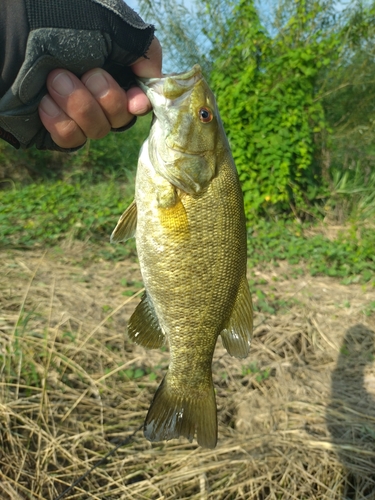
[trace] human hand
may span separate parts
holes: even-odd
[[[33,147],[43,150],[71,151],[83,145],[87,137],[102,137],[111,129],[125,130],[127,124],[131,125],[135,114],[142,114],[151,107],[138,90],[128,90],[135,82],[135,75],[143,76],[142,71],[151,76],[160,76],[161,66],[161,52],[159,43],[154,38],[154,26],[146,23],[122,0],[64,0],[64,2],[19,2],[20,11],[15,15],[10,7],[1,12],[1,27],[6,26],[9,33],[9,47],[5,51],[5,60],[0,62],[0,137],[18,149]],[[39,106],[46,93],[47,78],[50,97],[44,98],[39,116]],[[104,82],[108,86],[107,91],[101,86]],[[148,51],[150,59],[143,59]],[[7,0],[0,0],[1,6]]]
[[[44,96],[39,105],[39,115],[42,122],[56,144],[62,148],[75,148],[83,145],[87,138],[96,139],[102,138],[109,133],[111,129],[123,128],[134,120],[134,117],[146,114],[151,110],[151,103],[139,87],[132,87],[127,91],[123,90],[113,77],[107,72],[99,67],[86,72],[80,79],[68,70],[58,69],[52,70],[47,79],[48,94]],[[134,74],[139,77],[161,77],[162,57],[162,51],[159,41],[154,38],[145,57],[140,58],[130,66]]]

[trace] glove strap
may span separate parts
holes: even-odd
[[[4,140],[5,141],[11,145],[16,149],[19,149],[20,147],[20,143],[12,134],[0,127],[0,139]]]

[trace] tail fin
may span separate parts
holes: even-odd
[[[153,441],[169,440],[183,436],[192,441],[196,431],[198,444],[203,447],[210,448],[215,448],[217,441],[217,417],[216,404],[213,384],[205,390],[203,389],[199,395],[192,393],[190,397],[179,394],[176,390],[172,390],[168,385],[167,377],[165,377],[159,387],[155,395],[147,415],[144,426],[144,435],[148,440]]]

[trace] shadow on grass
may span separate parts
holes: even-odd
[[[343,466],[346,475],[342,493],[343,500],[375,500],[375,369],[370,370],[374,365],[375,343],[375,332],[361,324],[357,324],[347,330],[341,348],[337,364],[332,374],[331,391],[331,401],[327,409],[326,419],[332,442],[339,459]]]

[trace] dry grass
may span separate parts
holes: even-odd
[[[213,365],[219,416],[219,442],[216,450],[204,450],[183,440],[150,445],[139,431],[132,444],[119,449],[106,463],[91,474],[65,498],[74,499],[196,499],[203,500],[268,499],[375,499],[375,315],[371,311],[375,290],[358,285],[343,286],[337,280],[325,278],[288,279],[289,267],[256,270],[255,277],[272,300],[286,302],[276,314],[257,313],[255,336],[249,359],[241,361],[227,356],[219,341]],[[76,246],[57,251],[2,251],[0,258],[0,498],[4,500],[53,499],[142,423],[154,392],[168,364],[168,352],[147,351],[128,342],[125,333],[127,320],[138,300],[122,294],[129,292],[120,279],[137,282],[141,279],[136,262],[113,263],[95,260],[95,247]],[[128,368],[138,368],[144,375],[134,379]]]

